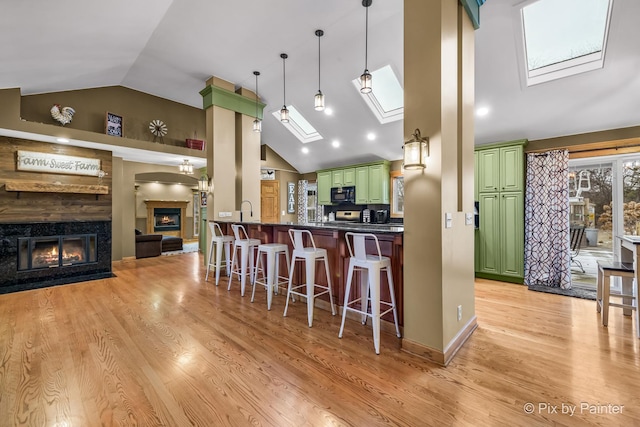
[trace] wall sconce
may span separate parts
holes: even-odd
[[[198,183],[198,188],[200,192],[209,192],[209,190],[211,186],[211,180],[208,175],[206,173],[202,174]]]
[[[403,169],[422,169],[426,168],[426,159],[429,155],[429,137],[422,138],[419,129],[416,129],[412,135],[411,139],[405,142],[403,148],[404,152],[403,161]]]
[[[186,174],[193,174],[193,165],[189,163],[189,159],[185,159],[183,163],[179,165],[179,169],[181,173]]]

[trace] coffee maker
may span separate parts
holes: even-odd
[[[372,221],[370,222],[376,222],[374,223],[381,224],[388,223],[389,221],[389,212],[386,208],[381,210],[372,210],[371,213]]]

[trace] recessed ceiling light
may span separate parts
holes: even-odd
[[[301,152],[305,154],[309,153],[309,149],[307,147],[303,147],[301,151],[303,151]]]
[[[339,148],[340,144],[339,140],[333,140],[332,142],[332,146],[337,148],[338,146]]]
[[[69,141],[69,139],[63,138],[56,138],[57,142],[62,143],[68,143]]]
[[[476,111],[476,115],[480,117],[485,116],[489,113],[489,108],[487,107],[478,107]]]
[[[328,107],[324,109],[325,114],[327,115],[331,115],[333,114],[333,110],[329,107]]]
[[[373,133],[368,133],[367,135],[367,139],[372,141],[376,139],[376,135]]]

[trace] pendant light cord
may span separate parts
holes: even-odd
[[[365,37],[365,70],[367,70],[368,58],[368,14],[369,6],[367,6],[366,9],[366,21],[365,28],[366,26]]]
[[[256,107],[255,111],[257,112],[255,114],[256,118],[257,121],[258,117],[258,74],[255,74],[256,82],[256,95],[255,93],[256,98],[256,102],[255,107]]]
[[[286,74],[285,63],[286,57],[283,56],[282,59],[283,57],[283,104],[286,108]]]
[[[316,33],[318,34],[318,92],[320,92],[321,84],[321,58],[320,43],[321,33],[320,35],[317,31]]]

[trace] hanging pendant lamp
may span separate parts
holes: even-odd
[[[315,31],[315,34],[318,38],[318,91],[315,97],[315,103],[314,107],[316,111],[323,111],[325,108],[325,103],[324,96],[320,88],[320,66],[321,62],[320,49],[320,38],[324,35],[324,31],[320,29]]]
[[[258,71],[254,71],[253,73],[255,76],[256,81],[255,88],[255,97],[256,95],[255,106],[256,110],[255,115],[255,119],[253,122],[253,131],[259,133],[261,132],[261,120],[258,119],[258,77],[261,73]]]
[[[289,111],[286,105],[286,80],[285,61],[288,57],[287,53],[279,54],[283,61],[283,106],[280,112],[280,118],[281,122],[285,123],[289,123]]]
[[[366,15],[365,38],[365,69],[363,73],[360,77],[360,81],[361,87],[360,91],[365,94],[372,92],[372,77],[369,72],[367,64],[368,60],[368,10],[372,3],[372,0],[362,0],[362,4],[366,9]]]

